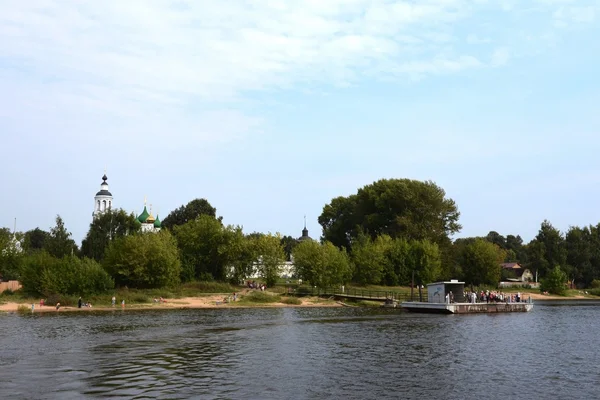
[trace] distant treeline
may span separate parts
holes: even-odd
[[[452,241],[450,237],[460,231],[458,207],[436,183],[404,179],[383,179],[359,189],[356,194],[335,198],[325,205],[318,221],[322,228],[322,235],[319,241],[297,239],[270,233],[244,233],[240,226],[224,225],[215,208],[205,199],[196,199],[174,210],[162,222],[163,229],[157,233],[142,233],[135,216],[119,209],[110,210],[94,219],[80,248],[76,245],[59,215],[49,232],[38,228],[13,235],[8,228],[0,229],[0,275],[3,280],[19,279],[26,291],[38,294],[89,294],[105,292],[115,287],[148,288],[168,287],[191,281],[229,281],[237,284],[257,273],[269,286],[277,282],[284,261],[293,260],[296,276],[313,285],[322,287],[353,282],[357,284],[409,285],[414,277],[416,285],[442,279],[460,279],[475,285],[496,285],[502,277],[501,262],[517,262],[541,278],[565,279],[587,287],[600,276],[600,226],[572,227],[564,235],[547,221],[542,222],[538,235],[526,245],[518,234],[503,236],[493,230],[483,237],[463,238]]]

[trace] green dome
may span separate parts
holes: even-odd
[[[161,222],[159,218],[158,213],[155,221],[154,223],[154,227],[156,228],[161,228]]]
[[[138,218],[138,221],[142,223],[145,223],[150,214],[148,212],[146,206],[144,206],[144,209],[142,213]]]

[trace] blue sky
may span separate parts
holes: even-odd
[[[94,197],[106,166],[115,206],[140,213],[145,195],[161,216],[197,197],[206,197],[226,223],[243,225],[244,230],[300,235],[305,213],[311,237],[320,237],[317,219],[326,203],[381,178],[409,178],[435,181],[458,203],[463,229],[459,236],[485,235],[490,230],[532,238],[545,218],[559,228],[600,223],[600,77],[600,0],[438,0],[172,1],[168,0],[84,2],[39,0],[4,4],[0,19],[0,123],[4,174],[0,199],[0,226],[11,227],[16,216],[18,230],[49,229],[59,213],[78,243],[89,229]]]

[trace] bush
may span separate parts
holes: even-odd
[[[282,303],[292,305],[301,305],[302,303],[303,302],[299,299],[295,297],[284,297],[281,301]]]
[[[258,291],[254,291],[240,298],[240,302],[261,303],[276,303],[281,301],[280,295],[276,295],[265,292]]]
[[[595,296],[600,296],[600,288],[596,288],[589,290],[588,293]]]
[[[566,286],[567,276],[565,272],[563,272],[559,266],[555,266],[548,274],[545,278],[541,280],[540,288],[541,292],[546,292],[559,295],[564,295],[566,291]]]
[[[73,256],[69,256],[59,259],[44,252],[40,252],[24,258],[21,283],[25,292],[32,294],[45,296],[58,295],[88,295],[106,292],[115,287],[112,279],[96,261],[89,259],[80,259]]]
[[[600,280],[594,279],[591,283],[591,287],[594,289],[600,289]]]

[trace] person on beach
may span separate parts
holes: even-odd
[[[82,308],[82,299],[83,298],[79,297],[78,302],[78,308]]]
[[[60,303],[58,302],[56,305],[56,310],[58,311],[60,307]]]
[[[40,299],[40,308],[44,306],[44,299]]]
[[[125,300],[123,299],[121,303],[121,307],[124,308],[125,306]]]
[[[114,295],[112,298],[112,307],[115,307],[116,301],[116,299]]]

